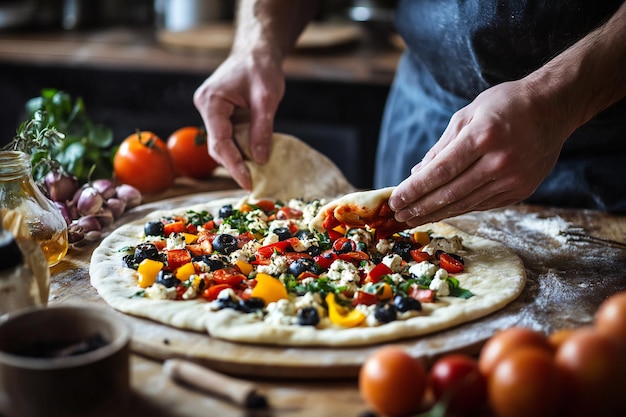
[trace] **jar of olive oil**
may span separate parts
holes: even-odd
[[[13,232],[16,239],[28,237],[39,244],[47,260],[49,266],[56,265],[66,255],[68,248],[68,239],[67,224],[64,218],[53,202],[46,197],[35,183],[31,175],[31,164],[30,155],[19,151],[0,151],[0,208],[5,229],[12,230],[11,225],[18,222],[26,227]],[[30,236],[20,236],[26,233]]]

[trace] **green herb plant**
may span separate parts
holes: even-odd
[[[54,89],[44,89],[39,97],[31,98],[26,104],[26,111],[31,119],[21,124],[14,139],[5,148],[22,151],[31,154],[33,169],[33,178],[38,182],[51,170],[62,170],[77,177],[80,184],[99,178],[113,178],[112,158],[114,154],[112,130],[102,125],[93,123],[87,114],[82,98],[73,99],[68,93]]]

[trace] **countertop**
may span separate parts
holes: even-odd
[[[556,228],[566,226],[568,230],[583,230],[583,234],[626,242],[626,217],[591,211],[532,206],[522,204],[503,209],[470,214],[450,219],[450,223],[466,231],[502,242],[516,252],[523,260],[528,276],[528,283],[522,295],[503,310],[485,318],[433,336],[433,338],[454,334],[472,339],[479,332],[482,341],[499,328],[514,325],[524,325],[550,332],[562,327],[581,326],[590,323],[597,306],[611,293],[626,290],[626,278],[622,272],[626,261],[626,250],[599,243],[567,240]],[[368,409],[359,396],[356,378],[278,378],[235,376],[256,383],[267,394],[270,408],[259,410],[245,410],[221,399],[172,382],[163,372],[161,359],[144,354],[134,343],[131,361],[131,401],[121,414],[140,416],[177,416],[190,417],[210,415],[231,416],[362,416]],[[50,306],[72,303],[106,306],[89,282],[89,259],[95,245],[71,250],[63,261],[52,269]],[[165,193],[147,198],[145,207],[165,207],[206,192],[226,193],[237,192],[231,180],[219,177],[203,182],[179,182]],[[420,339],[397,342],[411,351],[420,343]],[[373,347],[356,353],[360,362]],[[481,343],[467,347],[476,354]],[[122,318],[140,326],[134,319],[120,314]],[[286,349],[284,354],[292,354],[292,349]]]
[[[227,57],[228,50],[224,49],[208,50],[171,48],[159,41],[158,34],[155,30],[147,29],[136,30],[122,27],[108,29],[84,31],[72,31],[0,32],[0,62],[40,65],[59,65],[151,71],[176,72],[207,75]],[[287,78],[389,85],[402,49],[391,44],[386,47],[372,47],[357,36],[353,42],[345,42],[335,45],[325,43],[323,47],[296,50],[287,57],[283,65]]]

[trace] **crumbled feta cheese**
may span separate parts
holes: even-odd
[[[274,276],[278,276],[288,270],[289,262],[287,257],[277,254],[273,254],[271,257],[271,261],[269,265],[260,265],[257,270],[260,273],[265,273]]]
[[[428,289],[434,290],[437,296],[446,296],[450,294],[449,285],[446,279],[447,275],[444,270],[439,270],[435,275],[430,284]],[[439,272],[443,271],[444,273]]]
[[[386,255],[382,260],[382,263],[388,266],[392,271],[396,273],[401,271],[402,267],[402,257],[397,254],[388,254],[390,255]]]
[[[431,240],[432,241],[420,249],[424,252],[426,252],[432,256],[439,250],[443,251],[447,253],[455,253],[459,252],[463,250],[462,239],[458,236],[451,237],[453,238],[436,237]]]
[[[152,299],[159,300],[172,300],[176,298],[176,290],[174,287],[168,288],[161,284],[156,283],[149,287],[145,289],[145,293],[147,297]]]
[[[179,233],[172,233],[167,239],[167,240],[166,246],[167,250],[183,249],[185,248],[185,239],[183,234]]]
[[[358,304],[355,309],[366,315],[365,324],[370,327],[374,327],[380,325],[380,323],[375,317],[375,313],[376,305],[370,305]]]
[[[379,253],[384,255],[388,253],[391,250],[392,244],[389,240],[385,239],[379,239],[377,243],[376,244],[376,249]]]
[[[360,228],[352,229],[347,233],[347,237],[352,240],[356,243],[362,243],[369,247],[372,242],[372,234],[370,231]]]
[[[325,316],[326,310],[322,307],[322,303],[321,296],[317,293],[308,292],[302,296],[296,298],[294,305],[296,310],[300,310],[308,307],[312,307],[316,309],[319,317]]]
[[[296,315],[296,310],[293,304],[287,299],[282,299],[275,302],[269,303],[266,308],[267,312],[265,319],[265,321],[274,324],[290,324],[294,323],[298,319],[294,316]]]
[[[409,268],[409,272],[412,276],[430,278],[434,276],[437,271],[437,266],[427,261],[423,261],[413,265]]]
[[[347,287],[347,291],[352,292],[358,290],[358,285],[360,278],[357,268],[351,263],[338,259],[332,263],[327,273],[328,280],[335,282],[338,285]]]
[[[250,241],[244,244],[242,248],[235,251],[229,255],[231,263],[235,263],[240,260],[247,262],[252,258],[253,258],[257,250],[261,246],[258,242],[254,240],[250,240]]]
[[[187,290],[182,294],[181,298],[184,300],[188,300],[195,299],[197,296],[197,292],[193,285],[192,285],[187,288]]]

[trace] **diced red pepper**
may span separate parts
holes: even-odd
[[[369,256],[366,252],[360,251],[352,251],[350,252],[337,255],[339,259],[355,264],[357,264],[365,260],[369,260]]]
[[[190,223],[186,225],[186,231],[187,233],[196,234],[198,233],[198,229],[196,225]]]
[[[184,221],[180,220],[169,223],[164,224],[164,236],[168,236],[173,233],[182,233],[187,231],[186,226]]]
[[[303,271],[297,278],[298,280],[302,280],[308,278],[314,278],[316,279],[320,277],[316,274],[312,272],[308,271]]]
[[[440,266],[449,273],[454,274],[462,272],[464,269],[463,263],[456,259],[448,253],[442,253],[439,258]]]
[[[341,224],[335,217],[333,211],[334,210],[329,210],[326,217],[323,222],[322,227],[326,230],[330,232],[333,229]]]
[[[274,243],[263,246],[257,249],[257,253],[264,258],[270,258],[275,252],[282,253],[286,252],[291,247],[291,243],[287,240]]]
[[[219,269],[213,272],[212,279],[214,283],[219,284],[227,284],[231,286],[236,286],[248,278],[240,272],[237,268],[233,267],[227,267],[225,268]]]
[[[211,220],[207,222],[202,226],[204,230],[211,231],[217,229],[217,227],[214,220]]]
[[[374,267],[367,275],[364,282],[374,283],[378,283],[384,275],[388,275],[394,272],[385,264],[381,262]]]
[[[189,252],[185,249],[171,249],[166,251],[167,257],[167,264],[165,269],[169,271],[174,271],[181,266],[190,262],[191,262],[191,256]]]
[[[361,304],[367,306],[377,304],[379,301],[377,295],[372,293],[365,292],[358,289],[354,296],[353,301],[354,306]]]
[[[338,239],[344,237],[344,233],[343,235],[342,233],[332,229],[328,230],[327,231],[327,232],[331,241],[333,242]]]
[[[212,301],[216,299],[221,291],[229,288],[233,288],[230,285],[226,284],[217,284],[209,287],[203,290],[201,295],[204,298],[208,301]]]
[[[282,207],[277,211],[276,215],[276,219],[281,220],[296,219],[300,219],[302,216],[302,211],[292,208],[288,207],[284,206],[286,207]]]
[[[167,241],[165,240],[157,240],[150,242],[156,247],[158,251],[162,251],[166,248],[167,244]]]
[[[321,254],[317,256],[314,257],[315,262],[325,269],[328,269],[333,262],[337,259],[338,259],[338,256],[334,251],[330,250],[326,250]]]
[[[435,291],[428,289],[423,289],[416,286],[411,286],[409,290],[407,295],[421,302],[429,303],[434,302],[435,296]]]
[[[275,204],[273,201],[269,200],[261,200],[253,204],[260,208],[264,213],[269,215],[271,213],[276,209]]]
[[[415,262],[421,262],[426,261],[430,259],[430,254],[419,249],[413,249],[409,251],[412,258]]]

